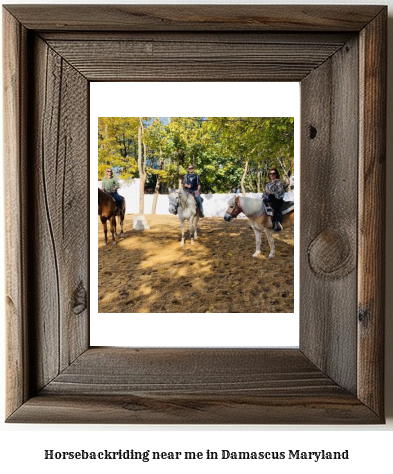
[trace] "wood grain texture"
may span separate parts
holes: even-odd
[[[65,395],[49,395],[33,397],[16,413],[8,421],[15,423],[80,423],[103,424],[256,424],[279,424],[288,423],[300,425],[307,424],[371,424],[380,423],[379,419],[354,397],[349,395],[338,396],[330,392],[318,397],[295,397],[291,399],[284,398],[236,395],[232,397],[217,394],[213,397],[192,395],[155,396],[111,395],[95,396]]]
[[[4,95],[4,141],[3,145],[4,161],[4,184],[8,184],[6,188],[8,192],[4,194],[4,216],[6,281],[5,296],[6,300],[7,356],[7,380],[6,409],[7,413],[11,413],[27,400],[29,395],[29,367],[27,355],[27,345],[26,290],[26,272],[21,270],[26,266],[27,261],[26,248],[26,228],[23,224],[26,220],[26,210],[23,206],[27,181],[26,164],[23,158],[26,153],[26,124],[24,119],[27,106],[26,91],[23,86],[26,79],[26,61],[27,31],[7,12],[3,12],[3,73]]]
[[[343,391],[319,370],[297,350],[219,349],[155,349],[91,348],[66,369],[40,393],[45,394],[57,393],[64,394],[76,393],[85,395],[95,393],[124,395],[128,393],[149,393],[172,394],[202,393],[209,396],[217,393],[234,395],[240,391],[245,394],[262,394],[276,397],[284,387],[290,396],[301,395],[311,395],[314,389],[338,391]]]
[[[91,7],[86,5],[51,5],[51,9],[44,5],[6,5],[5,7],[28,28],[38,31],[52,30],[129,31],[283,31],[359,31],[382,10],[380,6],[341,5],[338,9],[335,5],[206,5],[201,6],[197,5],[103,5]]]
[[[357,274],[356,270],[357,246],[358,140],[358,49],[356,41],[349,41],[343,48],[306,78],[301,84],[302,114],[301,181],[301,213],[302,219],[300,253],[300,285],[301,291],[300,348],[319,368],[352,393],[356,395],[356,375],[357,365],[356,340]]]
[[[236,44],[249,43],[250,45],[257,44],[311,44],[334,45],[341,46],[352,37],[357,37],[358,32],[324,32],[318,31],[314,32],[304,32],[300,31],[296,32],[267,32],[261,31],[257,32],[231,31],[172,31],[123,31],[119,30],[107,31],[86,31],[64,30],[51,30],[47,31],[39,31],[39,37],[49,44],[55,41],[72,41],[76,46],[78,41],[88,41],[103,42],[111,41],[130,42],[148,42],[167,43],[174,42],[195,43],[203,45],[210,43],[223,43]]]
[[[34,204],[32,221],[35,225],[31,245],[34,250],[30,285],[35,295],[34,302],[36,346],[35,384],[38,389],[46,384],[88,347],[88,313],[87,309],[88,269],[88,171],[86,159],[88,155],[88,87],[85,79],[72,68],[37,36],[34,43],[34,69],[35,85],[32,100],[32,121],[34,125],[32,154],[30,162],[31,193]]]
[[[365,404],[378,413],[383,412],[384,344],[385,270],[385,222],[386,162],[386,81],[379,78],[386,78],[387,40],[385,25],[387,20],[387,11],[385,10],[377,17],[375,21],[362,31],[360,38],[361,57],[360,72],[360,151],[359,174],[360,183],[359,192],[359,249],[358,268],[358,375],[359,397]]]
[[[47,42],[71,65],[89,80],[126,81],[134,80],[155,81],[187,80],[191,81],[200,76],[205,81],[225,80],[300,81],[343,46],[343,41],[323,43],[317,39],[313,43],[313,35],[296,39],[292,36],[292,42],[277,42],[268,35],[259,35],[259,42],[254,34],[254,41],[250,43],[247,36],[242,35],[242,40],[236,35],[225,39],[211,36],[209,41],[197,42],[195,35],[190,34],[178,41],[175,34],[165,40],[152,39],[146,40],[129,39],[112,41],[109,36],[106,41],[80,40],[76,41],[51,39]]]
[[[12,422],[67,423],[210,423],[245,423],[249,424],[278,423],[285,418],[293,423],[376,423],[377,417],[360,403],[357,398],[341,388],[314,366],[299,350],[205,349],[126,349],[92,348],[84,354],[11,418]]]
[[[5,13],[5,108],[7,171],[15,186],[7,189],[6,203],[17,212],[7,211],[6,220],[17,232],[7,235],[7,319],[8,329],[7,416],[9,422],[168,423],[383,423],[383,281],[382,208],[369,204],[384,199],[384,131],[386,7],[278,7],[260,6],[212,7],[58,6],[36,6],[10,6]],[[177,80],[265,80],[269,76],[293,81],[302,76],[301,281],[301,350],[147,350],[89,348],[87,303],[89,283],[88,232],[88,86],[92,76],[98,80],[170,80],[178,59],[183,57]],[[308,204],[313,199],[322,205],[317,211]]]

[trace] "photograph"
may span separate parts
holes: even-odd
[[[295,173],[294,146],[295,134],[294,117],[98,117],[98,313],[294,313],[294,203]]]
[[[19,468],[22,460],[41,472],[86,469],[86,452],[100,473],[109,466],[100,462],[100,453],[152,453],[148,470],[170,468],[172,472],[244,468],[251,472],[275,466],[301,471],[342,469],[360,472],[389,456],[382,443],[392,426],[391,338],[389,256],[391,196],[385,185],[391,177],[391,137],[385,132],[391,98],[387,73],[388,8],[377,5],[16,5],[3,6],[5,233],[4,412],[4,460]],[[95,319],[106,319],[101,332],[123,336],[118,344],[95,339]],[[372,430],[377,449],[365,450],[360,440]],[[294,321],[296,342],[274,340],[287,332]],[[119,472],[142,469],[121,460],[112,467]],[[99,217],[95,217],[96,179],[99,187]],[[296,213],[285,212],[284,203],[296,202]],[[273,336],[267,332],[267,321],[277,323]],[[294,129],[292,154],[289,146],[291,125]],[[120,316],[130,325],[117,325]],[[194,337],[186,345],[183,334]],[[218,343],[217,336],[232,336]]]

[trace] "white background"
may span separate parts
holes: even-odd
[[[392,319],[393,293],[390,289],[393,282],[393,269],[387,264],[386,321],[386,400],[387,422],[385,426],[192,426],[110,426],[18,425],[2,424],[0,434],[0,467],[3,471],[53,473],[84,473],[89,469],[94,469],[95,474],[113,471],[117,473],[170,472],[215,472],[219,470],[235,473],[245,469],[249,473],[272,472],[272,467],[277,470],[286,469],[296,473],[316,472],[320,473],[345,472],[369,473],[377,471],[383,473],[392,472],[391,446],[393,446],[393,328]],[[350,461],[274,461],[167,461],[143,463],[139,461],[74,461],[43,461],[43,449],[67,450],[112,449],[197,451],[229,449],[235,451],[257,451],[298,449],[310,451],[319,450],[341,450],[349,449]],[[393,26],[392,14],[393,0],[383,2],[372,0],[364,1],[359,0],[352,2],[341,2],[357,4],[379,4],[384,3],[389,5],[389,29],[388,130],[393,130],[392,102]],[[393,192],[390,184],[387,199],[387,262],[393,262],[393,221],[392,217],[393,203]],[[393,179],[393,136],[388,132],[388,158],[387,179],[391,183]],[[269,4],[292,3],[315,3],[305,0],[298,2],[284,2],[269,0]],[[57,3],[112,3],[84,0],[80,2],[67,1]],[[4,407],[4,389],[0,387],[0,404]],[[0,368],[4,367],[4,346],[3,342]],[[326,0],[317,3],[335,4],[340,2]],[[4,301],[3,285],[0,285],[2,293],[0,301]],[[155,3],[176,3],[169,0],[160,1]],[[263,2],[248,1],[243,3],[259,4]],[[242,2],[221,2],[217,1],[211,3],[238,3]],[[133,3],[117,0],[113,3]],[[184,3],[210,3],[200,1]],[[21,3],[10,0],[6,3]],[[136,3],[149,3],[140,0]],[[0,327],[3,332],[4,323]]]
[[[91,151],[90,165],[91,191],[91,235],[97,235],[96,195],[98,160],[97,126],[99,117],[149,116],[162,117],[196,116],[291,117],[295,117],[295,180],[299,175],[299,112],[300,104],[299,83],[173,83],[96,83],[90,85]],[[164,347],[297,347],[299,338],[298,286],[299,254],[295,251],[295,313],[271,314],[255,314],[251,313],[239,315],[224,313],[184,315],[180,313],[164,314],[137,314],[98,313],[98,259],[97,240],[93,240],[90,250],[91,272],[91,294],[90,341],[93,346],[109,345],[113,346]],[[300,226],[296,222],[295,250],[298,244],[297,234]],[[266,253],[266,239],[263,234],[262,248]],[[145,231],[145,238],[149,239],[149,231]],[[300,188],[297,180],[296,194]],[[249,238],[255,240],[252,231]],[[252,259],[251,254],[244,257]],[[299,202],[297,194],[295,200]]]

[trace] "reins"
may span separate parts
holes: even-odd
[[[235,204],[233,210],[230,212],[226,212],[234,218],[236,218],[242,211],[242,209],[240,205],[240,197],[236,195],[234,203]]]

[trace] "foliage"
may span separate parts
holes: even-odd
[[[284,178],[289,178],[293,170],[294,128],[294,119],[289,117],[143,117],[144,141],[146,148],[146,192],[153,192],[157,184],[163,193],[168,187],[177,187],[179,182],[187,171],[188,164],[193,163],[202,181],[202,192],[222,193],[238,191],[247,162],[247,173],[244,180],[246,191],[260,191],[267,180],[267,171],[275,166]],[[98,138],[99,142],[99,178],[101,178],[105,167],[112,166],[120,178],[127,179],[139,176],[137,163],[138,153],[138,135],[139,119],[134,117],[99,118]]]
[[[98,176],[100,180],[104,176],[105,168],[109,166],[113,168],[116,174],[120,174],[123,179],[128,179],[137,176],[138,170],[137,162],[138,144],[138,129],[139,125],[138,118],[124,117],[110,117],[106,118],[100,117],[98,121]]]

